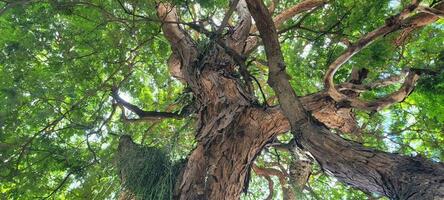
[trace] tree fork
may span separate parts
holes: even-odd
[[[292,132],[295,136],[297,144],[312,154],[324,170],[341,181],[365,191],[379,193],[393,199],[444,199],[444,164],[432,162],[418,157],[414,158],[373,150],[351,141],[346,140],[331,132],[325,127],[320,124],[306,112],[290,85],[285,72],[285,67],[276,30],[263,2],[259,0],[248,0],[247,3],[251,13],[257,24],[258,29],[263,40],[270,69],[269,80],[271,86],[277,94],[285,115],[290,122]]]

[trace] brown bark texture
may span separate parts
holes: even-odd
[[[171,44],[173,53],[168,61],[171,74],[189,86],[196,97],[198,108],[197,114],[198,118],[196,136],[197,146],[191,154],[175,189],[175,198],[183,200],[190,199],[238,199],[247,183],[254,160],[261,150],[277,136],[290,130],[294,133],[297,145],[312,155],[325,171],[343,182],[365,191],[379,193],[394,199],[435,199],[444,198],[444,165],[419,158],[412,158],[368,149],[357,143],[343,139],[329,130],[334,129],[349,133],[356,131],[356,124],[351,107],[378,109],[400,101],[410,92],[419,76],[415,72],[407,75],[406,82],[395,100],[381,100],[376,104],[363,104],[358,100],[359,88],[372,87],[359,84],[361,78],[351,78],[350,82],[334,86],[330,79],[336,70],[353,55],[380,35],[387,34],[403,28],[406,23],[411,27],[420,27],[437,19],[436,15],[424,13],[401,19],[403,24],[387,25],[366,36],[332,64],[326,78],[326,82],[328,90],[298,98],[289,84],[275,26],[279,26],[283,20],[303,11],[310,10],[327,2],[308,0],[289,9],[273,20],[267,8],[261,0],[240,0],[233,8],[240,19],[232,34],[223,36],[216,34],[204,52],[197,48],[195,43],[179,23],[176,8],[168,4],[158,4],[158,18],[163,21],[162,29],[165,36]],[[274,90],[280,102],[279,106],[269,107],[258,104],[249,86],[248,74],[242,74],[243,55],[248,53],[251,42],[250,31],[257,28],[264,44],[269,66],[269,84]],[[303,162],[293,167],[293,182],[304,183],[309,175],[309,164]],[[269,177],[273,170],[253,167],[257,174]],[[339,106],[343,99],[353,99],[352,105]],[[251,17],[256,21],[256,26],[252,27]]]
[[[259,0],[247,0],[250,11],[256,22],[265,47],[269,66],[269,81],[272,88],[276,92],[283,111],[290,123],[297,144],[312,154],[324,170],[341,181],[368,192],[376,192],[387,196],[392,199],[444,199],[444,165],[420,158],[414,158],[372,150],[354,142],[346,140],[333,133],[306,112],[301,102],[294,92],[290,85],[285,71],[285,67],[276,30],[263,2]],[[356,52],[356,48],[363,48],[369,43],[376,39],[379,32],[389,33],[401,28],[402,26],[395,28],[388,25],[376,30],[363,37],[357,47],[352,47],[337,59],[337,64],[333,63],[330,69],[340,66]],[[418,19],[416,15],[405,19],[410,23]],[[434,15],[422,16],[421,21],[431,18],[436,19]],[[336,89],[334,85],[326,88],[329,94]],[[327,72],[326,84],[331,84],[330,76]],[[388,32],[382,31],[389,28]]]

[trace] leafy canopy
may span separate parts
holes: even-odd
[[[141,123],[127,123],[121,118],[122,110],[113,103],[111,92],[112,86],[119,86],[120,93],[126,100],[147,110],[170,111],[180,111],[190,100],[186,87],[169,75],[166,62],[170,53],[170,47],[162,34],[156,14],[154,1],[131,0],[127,1],[103,0],[79,1],[25,1],[16,3],[2,1],[0,20],[0,159],[0,194],[8,199],[28,199],[43,198],[66,199],[115,199],[121,189],[115,155],[117,151],[119,135],[131,135],[134,141],[150,149],[155,148],[167,153],[169,161],[162,157],[164,164],[185,158],[194,147],[193,132],[193,118],[178,120],[171,119]],[[334,1],[306,17],[302,24],[305,29],[293,29],[281,34],[282,48],[295,91],[301,96],[323,90],[322,78],[329,63],[346,48],[340,41],[345,37],[352,41],[381,25],[388,16],[397,13],[408,1],[387,0],[369,1],[340,0]],[[421,79],[413,93],[403,102],[377,113],[357,111],[357,117],[363,132],[359,135],[343,135],[373,148],[409,155],[419,155],[438,161],[444,160],[444,74]],[[415,32],[401,45],[393,45],[396,34],[379,40],[353,58],[336,74],[337,82],[345,81],[353,66],[364,67],[370,70],[369,81],[399,73],[403,68],[411,67],[435,70],[444,69],[444,23],[442,19],[433,24]],[[302,192],[305,199],[367,199],[369,195],[338,183],[315,166],[307,188]],[[175,0],[175,4],[180,6],[182,20],[188,22],[211,18],[217,25],[228,7],[227,1],[189,0]],[[264,199],[268,192],[267,180],[253,174],[248,192],[243,199]],[[288,154],[269,148],[255,162],[260,166],[269,166],[271,162],[280,162],[286,167],[292,160]],[[262,87],[267,97],[273,96],[273,91],[266,85],[267,76],[266,67],[256,63],[248,67]],[[373,99],[398,89],[397,85],[366,93],[362,98]],[[295,4],[294,0],[280,0],[276,13]],[[249,59],[264,59],[264,52],[259,49]],[[297,16],[284,24],[284,28],[298,22],[303,16]],[[280,198],[279,181],[275,180],[274,198]],[[205,41],[205,36],[197,34],[192,35],[196,40]],[[281,141],[290,140],[289,135],[283,135]],[[136,118],[130,113],[124,113],[131,118]],[[258,100],[262,96],[257,89]]]

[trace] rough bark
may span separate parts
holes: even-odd
[[[296,143],[313,155],[324,170],[344,182],[365,191],[383,194],[392,199],[444,199],[444,165],[416,157],[412,158],[373,150],[364,147],[360,144],[346,140],[328,130],[314,119],[305,111],[303,106],[291,87],[285,72],[285,66],[273,22],[265,6],[261,0],[247,0],[251,14],[256,22],[265,47],[269,66],[269,82],[276,93],[284,113],[290,123],[292,132],[295,136]]]
[[[406,29],[410,31],[421,27],[436,21],[439,17],[435,15],[423,12],[407,17],[409,13],[413,12],[419,6],[419,1],[413,1],[413,3],[405,8],[401,13],[386,20],[386,24],[368,33],[354,43],[333,62],[329,66],[324,79],[326,90],[331,97],[337,102],[346,101],[350,103],[353,106],[357,108],[372,110],[378,110],[387,106],[387,104],[401,102],[410,92],[409,88],[413,88],[414,83],[418,77],[413,74],[406,80],[404,87],[400,90],[392,94],[382,98],[379,102],[367,102],[358,98],[350,98],[338,91],[335,86],[333,79],[336,72],[339,68],[356,54],[379,38],[396,31]],[[444,11],[444,1],[442,1],[433,7],[433,10]]]
[[[187,83],[191,88],[200,106],[198,113],[198,120],[196,136],[199,145],[190,155],[180,183],[176,189],[176,199],[238,199],[248,179],[251,164],[264,146],[277,135],[288,130],[288,122],[282,114],[279,107],[271,107],[265,108],[258,105],[249,90],[246,89],[246,85],[237,78],[235,67],[239,63],[227,52],[227,48],[231,48],[237,53],[243,53],[251,24],[251,19],[245,1],[241,0],[235,10],[240,13],[240,19],[235,31],[217,43],[212,43],[204,53],[193,47],[194,43],[177,23],[170,23],[179,20],[174,8],[165,4],[160,4],[158,8],[159,18],[168,21],[162,27],[165,35],[172,45],[173,55],[169,62],[172,75]],[[348,110],[334,108],[333,101],[323,93],[308,96],[303,100],[307,109],[319,114],[320,119],[328,122],[326,112],[342,121],[349,120],[353,118]],[[349,122],[331,124],[336,128],[346,131],[352,130]],[[221,46],[219,42],[223,42],[226,46]]]
[[[178,24],[164,24],[162,28],[166,37],[174,45],[173,50],[180,59],[180,77],[191,87],[199,106],[196,138],[198,143],[197,147],[192,153],[189,158],[176,194],[176,199],[239,199],[249,172],[250,166],[255,157],[266,144],[278,134],[283,132],[281,123],[286,123],[285,120],[279,120],[275,117],[281,117],[279,108],[269,108],[265,109],[257,106],[250,92],[246,90],[245,85],[237,77],[235,69],[236,63],[231,56],[227,54],[226,49],[215,43],[210,44],[203,53],[195,49],[190,49],[195,52],[189,52],[186,46],[194,43],[189,39]],[[241,44],[246,38],[245,29],[251,22],[247,13],[244,18],[240,20],[241,27],[224,43],[239,52]],[[160,17],[172,21],[177,20],[176,12],[166,12],[166,10],[175,10],[166,5],[160,5],[158,9]],[[241,3],[236,10],[247,9]],[[188,43],[181,46],[184,42]]]
[[[363,147],[361,144],[346,140],[337,135],[330,132],[325,128],[321,126],[317,126],[310,122],[308,122],[301,126],[301,134],[298,133],[297,142],[313,155],[324,170],[335,177],[339,180],[352,186],[368,192],[373,192],[385,195],[391,199],[444,199],[444,164],[434,162],[418,157],[407,157],[378,151]]]
[[[416,158],[410,158],[367,149],[356,143],[345,140],[334,134],[317,122],[322,122],[329,128],[351,133],[357,127],[350,107],[342,107],[331,97],[330,90],[298,98],[288,81],[274,23],[262,0],[240,0],[237,5],[231,5],[227,13],[231,15],[234,9],[239,13],[239,21],[233,33],[222,38],[218,38],[207,46],[205,52],[197,49],[195,43],[178,23],[178,16],[174,7],[167,4],[158,4],[158,16],[163,21],[162,30],[172,47],[173,52],[168,63],[172,75],[189,85],[199,106],[197,114],[198,118],[196,136],[197,146],[190,156],[175,190],[175,199],[239,199],[248,179],[250,169],[256,157],[264,147],[269,142],[277,135],[291,129],[295,136],[297,144],[312,154],[325,170],[342,181],[366,191],[380,193],[395,199],[413,199],[421,197],[428,199],[441,197],[443,188],[443,165]],[[242,66],[242,53],[249,50],[248,34],[251,26],[251,19],[246,4],[251,12],[264,43],[269,65],[269,83],[275,91],[280,102],[280,107],[265,107],[258,105],[245,81],[239,80],[237,66]],[[416,19],[417,15],[409,18],[402,18],[406,24],[413,26],[430,23],[431,17],[424,12],[425,17]],[[303,1],[315,3],[290,10],[288,16],[322,5],[325,1]],[[359,93],[347,90],[346,95],[357,97]],[[396,28],[390,27],[383,31],[393,32]],[[309,174],[300,174],[299,178],[304,179]],[[318,120],[312,119],[309,111]],[[294,182],[304,182],[295,178]]]

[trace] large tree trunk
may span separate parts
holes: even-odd
[[[240,1],[237,9],[242,11],[240,16],[245,18],[239,25],[234,33],[223,41],[223,44],[217,43],[217,38],[207,46],[205,51],[197,49],[189,36],[175,23],[165,23],[162,27],[165,35],[172,44],[173,54],[169,61],[171,73],[180,80],[187,83],[193,92],[199,106],[196,138],[198,143],[196,148],[189,157],[181,179],[176,188],[175,198],[180,199],[239,199],[248,178],[251,166],[255,158],[267,143],[271,141],[276,135],[288,131],[289,124],[281,112],[280,107],[266,107],[258,105],[246,83],[241,81],[235,67],[239,64],[228,51],[241,52],[247,38],[251,20],[244,1]],[[309,95],[303,100],[307,109],[319,114],[319,119],[327,122],[326,117],[330,112],[330,117],[334,117],[342,123],[331,123],[332,127],[350,131],[355,126],[344,121],[352,122],[353,117],[347,109],[340,111],[334,107],[331,100],[323,93]],[[169,22],[177,20],[177,15],[174,8],[164,4],[160,4],[158,10],[159,17]]]
[[[175,189],[175,199],[238,199],[247,182],[252,163],[263,147],[278,135],[291,129],[299,146],[313,155],[324,170],[330,173],[341,181],[363,190],[383,194],[393,199],[437,199],[444,197],[444,165],[418,158],[411,158],[377,151],[366,148],[359,144],[346,140],[330,132],[327,128],[338,129],[344,132],[353,132],[357,127],[350,107],[342,108],[332,99],[327,91],[298,98],[289,84],[274,25],[268,11],[260,0],[248,0],[248,8],[252,11],[257,27],[264,42],[270,70],[269,82],[278,96],[282,107],[269,107],[259,105],[253,96],[248,76],[245,72],[243,53],[251,51],[248,47],[257,45],[257,38],[252,42],[248,39],[251,25],[251,19],[245,0],[240,0],[236,8],[241,19],[231,35],[222,37],[219,30],[211,37],[212,41],[203,49],[197,49],[195,43],[179,24],[175,8],[167,4],[159,4],[158,11],[159,18],[165,22],[162,26],[165,37],[171,42],[173,53],[169,60],[169,68],[172,75],[188,85],[194,93],[198,107],[198,120],[196,136],[197,146],[191,154]],[[225,19],[221,24],[220,30],[227,24]],[[229,7],[228,17],[233,11],[234,7]],[[313,6],[324,3],[324,1],[317,1]]]
[[[250,168],[255,158],[267,143],[272,141],[279,134],[288,131],[289,124],[279,107],[263,107],[258,105],[245,90],[245,85],[239,82],[230,66],[216,64],[219,63],[227,63],[219,60],[221,58],[228,58],[225,53],[207,55],[207,60],[217,60],[212,63],[208,63],[192,82],[196,85],[192,88],[198,98],[200,107],[198,115],[199,119],[196,137],[199,144],[190,156],[177,192],[177,198],[182,199],[239,199],[248,178]],[[303,99],[306,108],[313,111],[318,118],[324,121],[333,128],[338,128],[350,131],[354,126],[354,121],[346,121],[352,119],[349,109],[338,109],[324,93],[309,95]]]
[[[312,154],[324,170],[344,182],[365,191],[379,193],[393,199],[444,199],[444,165],[420,158],[414,158],[372,150],[352,141],[348,141],[333,133],[307,113],[300,99],[296,95],[289,83],[285,70],[285,65],[281,51],[276,30],[265,6],[261,0],[247,0],[248,6],[257,24],[258,29],[263,40],[269,65],[269,83],[276,93],[282,107],[283,112],[289,121],[297,144]],[[410,18],[405,20],[410,23],[417,15]],[[423,16],[427,19],[434,16]],[[385,26],[391,28],[389,24]],[[357,45],[366,45],[362,43]]]

